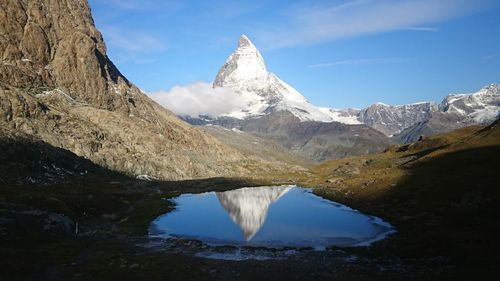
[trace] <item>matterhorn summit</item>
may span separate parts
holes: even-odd
[[[237,87],[239,84],[263,77],[265,77],[269,74],[266,68],[264,60],[260,53],[248,38],[244,34],[240,38],[236,51],[231,55],[220,69],[214,82],[214,87]]]
[[[219,71],[213,84],[214,87],[222,87],[231,89],[240,95],[245,107],[226,114],[223,116],[244,119],[260,116],[279,111],[287,111],[291,113],[302,121],[315,121],[328,122],[337,121],[352,124],[358,124],[360,123],[356,118],[351,116],[343,117],[340,111],[324,108],[317,107],[311,104],[295,89],[280,79],[274,74],[268,71],[263,58],[259,51],[246,35],[242,35],[239,40],[238,47],[229,57]]]

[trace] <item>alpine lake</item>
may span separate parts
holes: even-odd
[[[167,200],[175,205],[175,209],[154,219],[149,228],[149,236],[153,239],[173,244],[177,240],[187,240],[201,243],[200,249],[192,254],[199,257],[234,260],[282,258],[302,250],[323,251],[332,247],[347,247],[368,246],[372,243],[383,239],[396,231],[391,225],[378,217],[367,215],[343,205],[320,197],[312,193],[311,189],[307,189],[296,186],[262,186],[260,187],[247,187],[221,192],[207,192],[199,194],[184,194]]]

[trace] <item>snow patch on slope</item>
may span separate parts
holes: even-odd
[[[439,110],[445,113],[453,113],[457,114],[463,118],[465,122],[483,123],[492,121],[500,116],[500,85],[496,84],[492,84],[475,93],[467,94],[455,94],[449,95],[443,100],[439,106]]]

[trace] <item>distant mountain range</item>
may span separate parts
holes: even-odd
[[[310,158],[317,160],[342,157],[347,155],[374,152],[392,141],[410,142],[423,136],[467,125],[490,122],[499,117],[500,107],[500,98],[499,85],[493,84],[475,93],[469,94],[449,95],[439,104],[432,102],[423,102],[405,105],[392,106],[381,103],[377,103],[363,109],[335,109],[315,106],[308,102],[305,97],[291,86],[267,70],[263,57],[247,36],[243,35],[239,39],[238,46],[222,66],[214,80],[213,87],[222,87],[231,89],[239,95],[244,106],[216,117],[200,116],[183,116],[185,120],[196,125],[214,124],[276,138],[286,146],[300,152]],[[309,147],[311,139],[315,141],[312,151],[304,153],[304,148]],[[289,136],[303,133],[299,142]],[[384,135],[378,135],[365,126],[375,129]],[[322,135],[321,139],[317,139],[318,134]],[[311,129],[320,127],[324,129]],[[333,137],[336,141],[331,143]]]
[[[498,118],[500,113],[500,86],[497,84],[492,84],[475,93],[465,94],[455,94],[449,95],[439,104],[432,102],[423,102],[406,105],[392,106],[381,103],[377,103],[357,112],[349,110],[355,118],[361,122],[380,131],[389,136],[394,136],[404,142],[410,142],[418,139],[420,135],[424,136],[457,128],[469,125],[489,123]]]

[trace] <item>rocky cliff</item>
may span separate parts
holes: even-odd
[[[223,145],[213,138],[190,126],[151,100],[121,74],[108,57],[101,33],[95,28],[88,3],[84,0],[2,0],[0,5],[0,126],[6,131],[32,136],[55,147],[65,149],[107,168],[134,176],[143,175],[164,179],[202,178],[216,176],[236,176],[274,165],[270,163],[263,164],[260,159],[245,158],[239,152]]]

